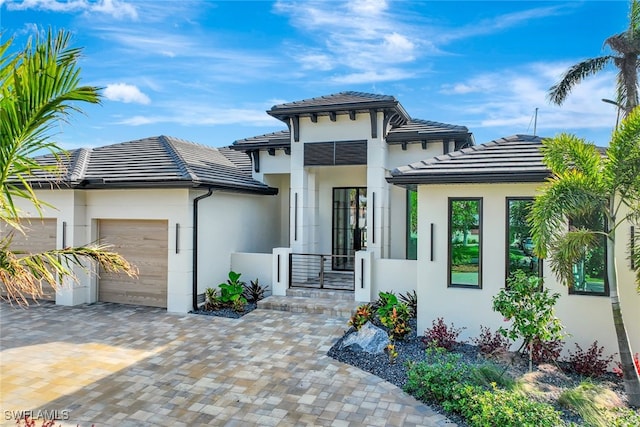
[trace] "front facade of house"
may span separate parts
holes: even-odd
[[[564,350],[575,352],[574,342],[586,350],[596,340],[610,355],[618,350],[611,309],[610,292],[606,277],[605,245],[589,254],[585,262],[574,267],[575,287],[569,288],[560,283],[544,260],[538,260],[527,245],[530,230],[524,219],[528,208],[549,174],[542,162],[541,138],[524,135],[515,135],[396,169],[389,180],[399,185],[412,185],[418,187],[419,217],[418,266],[416,288],[419,302],[418,331],[430,327],[432,320],[441,317],[459,327],[465,327],[461,338],[478,337],[481,325],[494,330],[505,325],[505,320],[492,309],[492,298],[505,286],[507,276],[518,270],[544,279],[544,288],[561,295],[555,308],[556,316],[562,320],[568,335]],[[636,293],[635,276],[626,257],[628,245],[634,234],[633,223],[619,228],[616,245],[619,291],[624,320],[632,348],[640,349],[640,294]],[[463,240],[460,223],[465,220],[459,214],[461,206],[471,213],[467,227],[470,231],[466,244]]]
[[[423,332],[437,316],[465,329],[464,338],[477,336],[481,325],[495,330],[504,320],[491,309],[491,301],[514,268],[545,277],[545,286],[562,294],[556,310],[571,335],[567,340],[588,347],[595,339],[612,353],[616,348],[607,287],[593,262],[576,270],[582,288],[569,291],[556,281],[548,267],[531,255],[522,214],[548,175],[541,162],[539,138],[519,135],[476,146],[467,127],[411,118],[395,97],[355,92],[342,93],[278,105],[266,112],[284,123],[286,130],[236,141],[228,148],[214,149],[163,136],[75,152],[62,183],[52,190],[43,176],[37,195],[57,209],[45,208],[43,225],[33,225],[33,235],[48,235],[47,247],[80,245],[100,239],[115,245],[115,249],[139,267],[140,275],[135,279],[79,271],[80,283],[68,285],[54,297],[59,304],[107,301],[164,307],[173,312],[187,312],[197,306],[202,292],[224,281],[229,270],[241,272],[244,280],[259,279],[261,284],[271,286],[274,295],[284,295],[290,287],[318,287],[353,291],[355,301],[373,301],[380,291],[418,291],[418,329]],[[640,348],[640,297],[634,290],[632,273],[621,256],[621,290],[624,314],[633,348]],[[37,217],[34,207],[22,206],[25,216]],[[618,242],[622,254],[626,244],[624,233]]]

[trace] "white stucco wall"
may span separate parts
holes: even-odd
[[[401,145],[389,145],[388,156],[387,169],[392,170],[398,167],[403,166],[434,157],[443,154],[443,149],[442,142],[438,141],[439,142],[429,142],[426,147],[426,149],[423,149],[421,143],[417,143],[407,144],[407,149],[403,151]]]
[[[388,292],[392,291],[399,295],[416,289],[417,275],[417,260],[385,259],[373,259],[372,288],[372,300],[377,299],[379,292]]]
[[[476,185],[439,185],[419,186],[418,201],[419,228],[417,280],[417,288],[419,305],[418,324],[419,334],[431,325],[431,321],[442,316],[447,324],[453,322],[456,327],[466,327],[460,338],[467,339],[478,335],[480,325],[487,326],[494,330],[504,325],[503,318],[492,310],[492,297],[505,285],[505,269],[506,197],[521,197],[534,196],[538,184],[480,184]],[[482,289],[447,288],[448,214],[448,197],[483,197],[482,223],[483,233]],[[576,341],[584,350],[596,340],[611,354],[617,352],[617,345],[608,297],[596,296],[568,295],[568,289],[559,283],[547,265],[544,266],[545,287],[562,295],[556,306],[556,314],[562,321],[571,336],[566,339],[565,350],[574,350]],[[632,274],[628,268],[624,247],[628,241],[628,227],[622,227],[617,240],[617,247],[622,309],[630,340],[635,351],[640,350],[640,296],[636,293]],[[434,260],[430,260],[430,223],[434,223]]]
[[[243,253],[237,252],[231,254],[231,270],[241,274],[240,280],[249,285],[251,281],[258,279],[259,285],[266,289],[267,285],[269,288],[269,295],[272,289],[272,275],[273,253]]]
[[[226,280],[231,267],[231,254],[236,252],[259,253],[271,254],[272,248],[277,247],[280,237],[280,220],[279,201],[277,197],[234,193],[214,192],[212,196],[200,201],[199,214],[198,273],[198,293],[203,293],[206,288],[215,287]]]

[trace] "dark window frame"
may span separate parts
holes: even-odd
[[[508,196],[505,200],[505,288],[507,288],[507,280],[510,275],[510,232],[510,201],[528,201],[532,202],[536,199],[532,196],[513,196],[515,197]],[[539,258],[538,262],[537,277],[543,280],[543,260]]]
[[[575,283],[568,287],[568,294],[571,295],[598,296],[597,297],[610,297],[610,287],[608,279],[608,273],[607,256],[608,252],[607,247],[607,237],[603,235],[603,247],[604,281],[604,285],[603,292],[597,292],[578,290],[575,289]],[[606,231],[607,227],[606,218],[603,218],[602,230]],[[572,223],[570,220],[568,226],[570,227]]]
[[[448,231],[447,236],[448,243],[447,260],[447,288],[482,289],[483,263],[483,197],[448,197],[447,226]],[[478,281],[477,285],[473,285],[456,283],[452,283],[452,229],[452,202],[457,201],[478,201]]]

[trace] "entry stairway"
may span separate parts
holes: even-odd
[[[355,311],[358,305],[362,304],[354,300],[354,291],[315,289],[291,288],[286,291],[287,296],[270,296],[258,302],[257,307],[261,309],[267,309],[284,311],[317,314],[324,314],[329,316],[348,320]]]

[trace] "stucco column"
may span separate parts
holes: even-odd
[[[315,173],[311,169],[303,167],[303,144],[299,142],[297,143],[292,143],[290,209],[290,245],[294,253],[315,253],[317,249],[317,200],[316,177]]]
[[[355,254],[355,266],[354,270],[355,290],[355,300],[361,302],[372,302],[372,270],[374,259],[374,253],[369,250],[365,251],[357,251]]]
[[[291,248],[274,248],[272,252],[273,256],[272,263],[272,295],[277,296],[285,296],[289,285],[289,266],[290,260],[289,256],[292,252]]]
[[[384,258],[389,256],[389,221],[390,217],[389,210],[389,185],[386,180],[387,169],[386,169],[388,150],[386,142],[382,136],[384,135],[382,127],[383,119],[383,112],[378,113],[378,138],[368,140],[367,157],[367,219],[368,235],[367,248],[375,253],[379,258]]]

